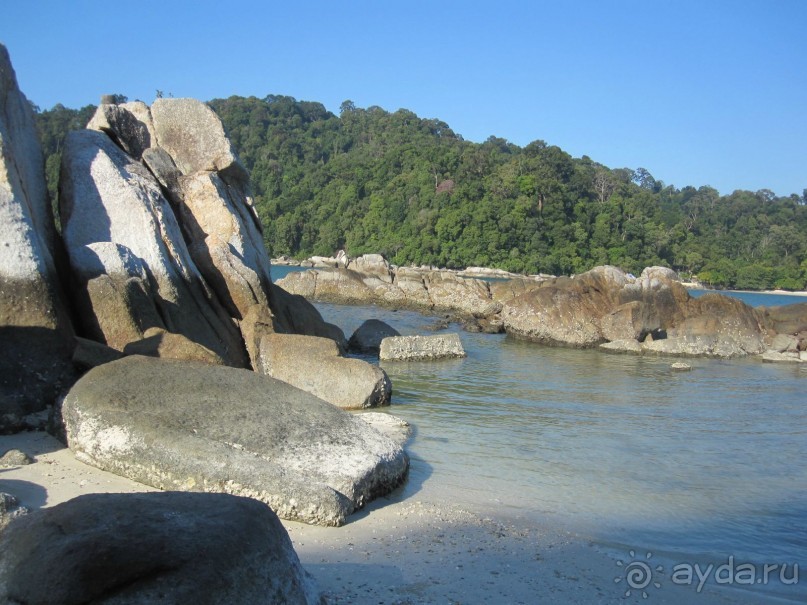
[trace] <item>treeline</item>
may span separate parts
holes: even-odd
[[[634,273],[649,265],[666,265],[716,286],[746,289],[804,289],[807,285],[807,194],[776,197],[771,191],[738,191],[722,197],[711,187],[669,187],[643,169],[610,169],[585,156],[576,159],[557,147],[538,140],[522,148],[494,136],[480,144],[465,141],[440,120],[424,119],[405,109],[390,113],[376,106],[361,110],[346,100],[337,117],[319,103],[298,101],[288,96],[269,96],[263,99],[234,97],[209,102],[223,121],[243,162],[251,172],[257,207],[263,223],[265,241],[272,255],[330,255],[343,248],[352,256],[379,251],[396,264],[425,264],[457,268],[474,265],[527,273],[573,274],[601,264],[614,264]],[[49,185],[55,196],[55,175],[61,141],[68,129],[84,126],[93,109],[70,110],[59,106],[37,115],[47,158]]]

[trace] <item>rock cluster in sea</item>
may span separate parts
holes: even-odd
[[[737,357],[764,353],[766,361],[805,361],[807,346],[807,303],[767,309],[753,309],[738,299],[715,293],[692,297],[675,272],[665,267],[647,267],[638,278],[612,266],[598,267],[574,277],[508,277],[504,279],[487,280],[464,277],[462,273],[428,268],[393,267],[378,255],[366,255],[338,267],[324,267],[291,273],[278,283],[288,290],[315,300],[354,304],[368,303],[429,311],[453,312],[472,331],[505,331],[512,336],[545,344],[581,347],[601,347],[604,351],[681,356]]]

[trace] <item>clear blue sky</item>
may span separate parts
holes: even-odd
[[[119,93],[151,103],[157,91],[207,100],[218,97],[281,94],[322,103],[335,113],[346,98],[360,107],[408,108],[422,117],[439,118],[468,140],[481,142],[492,134],[522,145],[540,138],[578,157],[584,154],[610,167],[645,167],[658,179],[678,187],[710,185],[721,191],[770,189],[780,195],[801,194],[807,182],[807,0],[713,0],[449,1],[233,2],[143,0],[139,2],[14,0],[3,3],[0,39],[9,49],[23,92],[44,110],[59,102],[71,108],[97,102],[102,93]]]

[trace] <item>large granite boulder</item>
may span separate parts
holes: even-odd
[[[417,361],[467,357],[458,333],[423,336],[418,335],[389,337],[382,340],[379,354],[382,361]]]
[[[75,384],[63,401],[62,412],[68,445],[80,461],[164,490],[221,492],[252,497],[268,504],[280,517],[324,525],[342,525],[347,516],[375,497],[386,494],[406,478],[409,458],[398,445],[350,414],[284,382],[249,371],[185,361],[165,360],[134,356],[94,368]]]
[[[116,605],[154,603],[313,605],[322,602],[311,577],[303,570],[286,531],[270,508],[255,500],[222,494],[158,492],[134,494],[89,494],[29,514],[13,522],[0,536],[0,603],[77,605],[87,603]]]
[[[158,146],[168,152],[183,175],[191,175],[197,172],[218,172],[223,179],[232,185],[245,184],[248,180],[248,174],[238,158],[225,132],[221,121],[209,106],[195,99],[185,98],[160,98],[155,100],[151,107],[151,113]]]
[[[698,298],[691,299],[687,306],[685,319],[668,330],[666,338],[645,342],[643,347],[645,351],[677,355],[701,355],[719,357],[734,357],[761,353],[767,350],[771,336],[761,323],[760,318],[753,309],[738,299],[714,293],[710,293]]]
[[[599,267],[573,278],[559,278],[543,283],[541,287],[505,301],[502,314],[507,332],[513,335],[545,343],[586,347],[608,342],[612,344],[605,350],[680,355],[730,357],[761,353],[772,336],[762,316],[739,300],[715,294],[693,299],[671,270],[661,267],[646,268],[639,278],[634,278],[613,267]]]
[[[7,50],[0,44],[0,242],[0,380],[0,434],[20,427],[25,415],[42,410],[54,401],[60,390],[74,381],[72,364],[73,330],[58,277],[58,244],[44,177],[44,163],[30,103],[19,90]]]
[[[268,334],[261,339],[260,363],[256,370],[301,389],[343,409],[361,409],[389,405],[392,387],[388,376],[381,368],[361,360],[341,357],[339,348],[333,340],[312,336],[285,334]]]
[[[624,273],[613,267],[598,267],[573,278],[558,278],[503,304],[502,316],[508,334],[547,344],[585,347],[598,345],[606,340],[600,329],[600,317],[607,311],[615,307],[622,287],[630,281]]]
[[[173,212],[155,179],[145,167],[126,154],[101,132],[85,130],[69,133],[64,150],[60,183],[63,235],[72,268],[80,289],[77,297],[85,328],[92,337],[121,351],[128,342],[142,339],[147,328],[157,327],[182,335],[213,351],[233,365],[247,366],[246,352],[237,327],[209,289],[192,260]]]

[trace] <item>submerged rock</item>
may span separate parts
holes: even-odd
[[[12,523],[0,536],[0,602],[35,604],[56,603],[67,605],[85,603],[103,604],[184,603],[281,604],[314,605],[322,602],[311,577],[303,570],[286,531],[270,508],[254,500],[221,494],[195,494],[172,492],[133,494],[86,494],[55,506],[35,511]]]
[[[164,490],[219,492],[252,497],[268,504],[280,517],[324,525],[343,525],[347,516],[374,498],[390,491],[406,478],[409,458],[398,445],[350,414],[284,382],[246,370],[196,363],[134,356],[100,366],[87,373],[66,395],[62,409],[68,445],[80,461]]]

